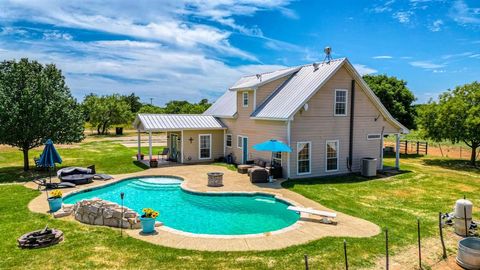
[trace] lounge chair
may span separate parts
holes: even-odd
[[[80,167],[68,167],[58,170],[57,173],[58,178],[62,179],[63,176],[73,175],[82,174],[96,174],[95,165],[92,165],[86,168]]]
[[[166,160],[166,159],[168,156],[169,152],[169,148],[163,148],[162,152],[158,152],[158,159]]]
[[[31,181],[38,185],[38,190],[42,189],[40,188],[43,187],[49,189],[68,188],[72,188],[76,186],[74,183],[63,182],[57,183],[50,183],[45,179],[36,179]]]
[[[113,177],[107,174],[94,174],[94,175],[93,179],[96,180],[104,181],[107,180],[113,179]]]
[[[269,179],[269,174],[267,170],[264,168],[251,168],[253,169],[249,169],[249,174],[251,183],[267,183],[269,182],[268,177]]]

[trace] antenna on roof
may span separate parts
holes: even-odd
[[[262,75],[260,74],[256,74],[256,78],[261,81],[262,79]]]
[[[332,51],[331,47],[327,47],[329,46],[325,47],[324,51],[326,55],[325,56],[323,63],[325,63],[329,64],[332,59],[333,59],[331,55],[331,51]]]

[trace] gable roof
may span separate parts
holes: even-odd
[[[233,91],[244,89],[251,89],[263,85],[267,83],[283,77],[291,74],[299,70],[302,67],[292,67],[270,72],[252,75],[242,77],[232,86],[229,89]]]
[[[237,92],[233,91],[226,91],[222,96],[203,113],[203,115],[209,115],[219,117],[229,118],[234,116],[236,114],[237,110]]]
[[[138,114],[133,124],[134,128],[141,131],[167,131],[190,130],[217,129],[225,129],[225,126],[216,118],[212,116],[202,115],[192,115],[170,114]]]

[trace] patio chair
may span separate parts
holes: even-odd
[[[158,154],[158,159],[166,160],[166,159],[168,156],[169,152],[169,148],[165,148],[160,152]]]
[[[269,182],[268,177],[269,179],[269,175],[268,171],[264,168],[257,168],[250,171],[250,179],[251,183],[267,183]]]
[[[76,186],[74,183],[63,182],[57,183],[50,183],[45,179],[35,179],[31,181],[38,185],[38,190],[40,190],[42,186],[43,187],[47,189],[70,188],[72,188]]]

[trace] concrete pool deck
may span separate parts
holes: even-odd
[[[63,189],[65,195],[69,193],[83,189],[110,183],[131,177],[142,176],[168,175],[181,177],[185,180],[182,184],[182,188],[197,192],[260,192],[274,195],[297,206],[310,207],[314,209],[337,212],[336,225],[319,223],[320,218],[312,215],[302,214],[301,218],[293,225],[278,231],[260,234],[227,236],[217,235],[201,235],[182,232],[163,226],[156,228],[156,233],[152,235],[142,235],[139,230],[124,230],[127,234],[135,238],[155,244],[175,248],[210,251],[240,251],[281,249],[289,246],[302,244],[328,236],[341,237],[370,237],[378,234],[382,231],[377,225],[365,220],[347,215],[325,207],[292,191],[281,187],[281,180],[273,183],[257,184],[250,183],[248,176],[229,170],[225,167],[213,165],[178,165],[168,167],[154,168],[132,174],[116,175],[114,180],[104,181],[95,181],[91,184],[79,186],[77,188]],[[28,206],[31,211],[46,214],[49,208],[43,192],[42,194],[31,201]],[[224,172],[224,187],[207,187],[207,173],[212,171]],[[25,186],[36,189],[36,185],[29,181]],[[72,216],[64,218],[74,220]]]

